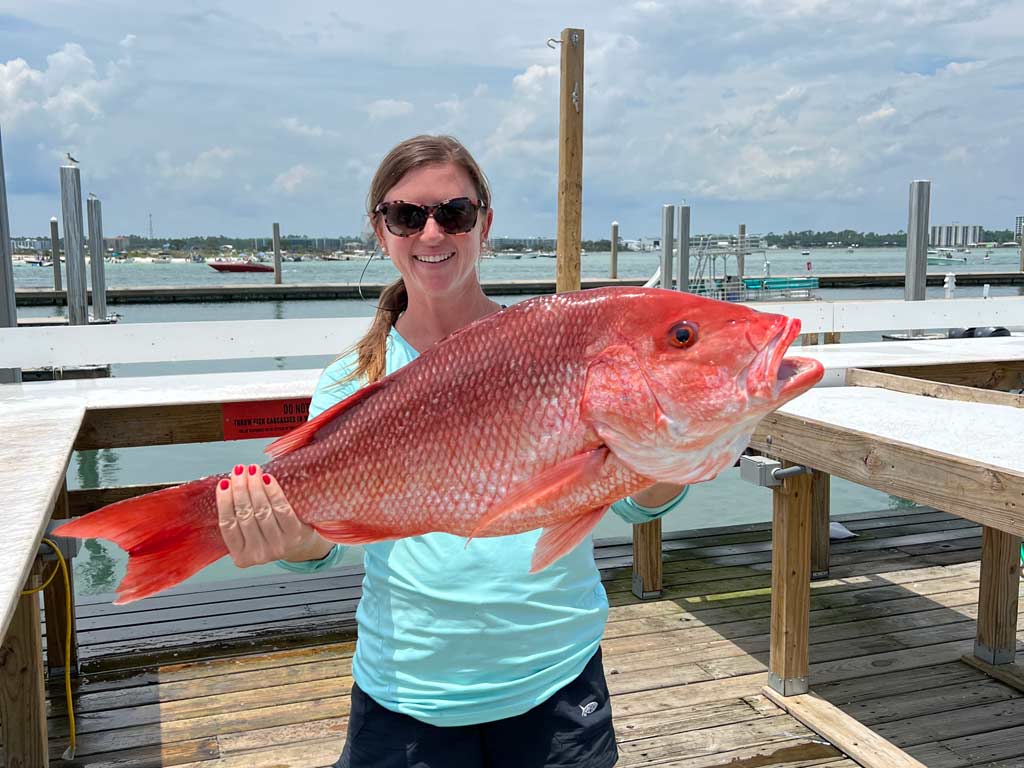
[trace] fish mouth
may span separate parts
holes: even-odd
[[[778,406],[810,388],[822,378],[824,370],[820,362],[810,358],[785,356],[789,347],[799,334],[801,326],[800,320],[795,318],[784,318],[779,330],[757,354],[748,369],[747,386],[750,397]]]

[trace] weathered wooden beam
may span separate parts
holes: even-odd
[[[109,504],[167,488],[180,484],[174,482],[145,485],[137,485],[76,490],[68,492],[68,507],[69,517],[79,517]]]
[[[85,450],[116,447],[131,447],[203,442],[216,442],[224,439],[222,404],[211,404],[169,405],[137,407],[90,409],[86,411],[83,422],[74,445],[74,450]]]
[[[993,665],[983,661],[974,655],[964,654],[960,660],[981,671],[987,675],[1019,691],[1024,693],[1024,668],[1015,663],[998,665]]]
[[[978,388],[997,390],[1007,390],[1024,388],[1024,361],[989,361],[973,363],[957,363],[940,365],[873,367],[875,371],[914,378]]]
[[[819,333],[806,333],[799,336],[801,346],[816,346],[819,342]]]
[[[853,368],[846,371],[845,383],[849,386],[857,386],[881,388],[904,393],[950,400],[1008,406],[1020,408],[1024,406],[1024,396],[982,388],[930,381],[866,369]]]
[[[580,290],[581,282],[580,252],[581,248],[582,214],[584,71],[584,33],[583,29],[565,28],[561,34],[561,71],[557,207],[557,235],[556,292]]]
[[[43,655],[38,594],[20,596],[6,635],[0,645],[0,725],[7,768],[47,768],[49,764],[47,737],[44,683],[42,661]],[[40,583],[35,570],[28,580],[27,588],[36,588]]]
[[[638,598],[645,599],[660,597],[663,583],[662,550],[662,522],[660,518],[647,523],[633,525],[633,566],[632,591]]]
[[[782,696],[770,688],[764,688],[763,692],[772,701],[806,726],[820,735],[864,768],[927,768],[924,764],[915,759],[829,702],[814,694],[794,696]]]
[[[977,628],[974,654],[983,661],[993,665],[1010,664],[1015,660],[1018,602],[1020,575],[1020,537],[986,526],[983,530]]]
[[[50,676],[55,677],[63,674],[65,663],[65,651],[68,627],[67,604],[70,600],[71,613],[70,669],[74,675],[78,673],[78,650],[76,624],[74,576],[70,561],[68,561],[68,581],[69,591],[61,574],[57,574],[43,591],[43,598],[46,615],[47,646],[46,651],[47,668]],[[59,493],[51,519],[60,520],[69,518],[69,503],[66,482]],[[59,568],[59,563],[53,562],[53,568]]]
[[[836,344],[840,343],[841,332],[824,332],[824,344]]]
[[[1024,498],[1024,476],[988,465],[966,463],[943,453],[894,441],[884,443],[876,436],[781,412],[774,412],[762,420],[755,430],[750,446],[766,454],[815,468],[857,483],[1018,535],[1024,534],[1024,521],[1012,499]]]
[[[770,655],[768,685],[785,697],[805,693],[808,689],[808,642],[810,599],[811,481],[809,473],[786,478],[773,492],[771,620]]]
[[[812,580],[828,579],[829,575],[830,545],[830,475],[813,469],[811,476],[811,576]]]

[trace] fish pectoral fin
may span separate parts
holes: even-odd
[[[547,469],[528,481],[512,489],[508,495],[485,513],[480,519],[468,537],[467,542],[478,536],[485,536],[493,525],[506,516],[514,514],[525,508],[536,508],[553,499],[567,494],[580,485],[586,485],[597,479],[609,454],[608,448],[602,445],[594,449],[578,454]]]
[[[347,398],[325,410],[314,418],[297,427],[267,446],[263,450],[275,460],[309,444],[319,430],[343,413],[387,385],[389,379],[383,379],[361,388]]]
[[[609,506],[602,506],[587,512],[577,517],[545,529],[535,547],[530,569],[530,573],[535,573],[545,568],[575,548],[593,529],[607,510]]]
[[[324,538],[333,542],[346,545],[357,545],[392,539],[403,538],[389,529],[371,526],[355,521],[323,521],[310,524]]]

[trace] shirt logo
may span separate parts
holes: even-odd
[[[591,714],[597,710],[599,706],[597,702],[591,702],[584,705],[578,705],[581,709],[581,713],[582,717],[586,717]]]

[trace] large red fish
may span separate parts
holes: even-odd
[[[783,357],[800,329],[799,321],[689,294],[657,289],[608,288],[529,299],[459,330],[393,374],[361,390],[267,447],[273,458],[264,468],[276,477],[299,517],[332,542],[357,544],[443,531],[465,537],[500,536],[543,527],[531,568],[542,569],[577,545],[591,531],[611,503],[659,481],[687,484],[709,480],[734,463],[761,417],[814,385],[824,373],[818,361]],[[110,505],[60,527],[56,535],[113,540],[130,554],[127,575],[119,586],[118,604],[138,599],[176,584],[227,553],[218,525],[214,488],[223,474]]]

